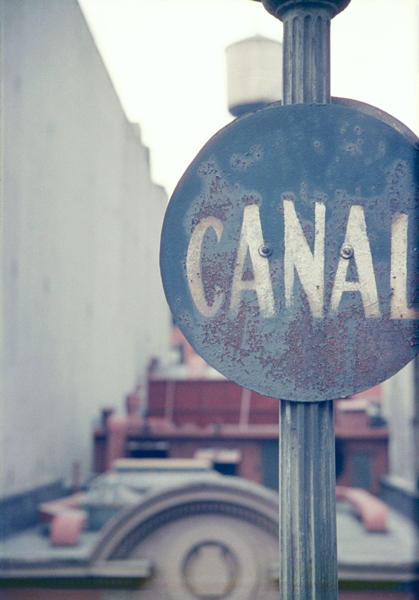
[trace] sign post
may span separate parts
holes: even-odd
[[[419,151],[412,132],[378,110],[352,101],[330,103],[330,20],[349,4],[349,0],[263,0],[265,7],[284,22],[284,104],[276,103],[238,118],[211,138],[187,169],[174,192],[166,212],[161,241],[161,271],[167,299],[177,324],[193,347],[210,365],[241,386],[280,400],[279,454],[280,534],[280,596],[282,600],[337,600],[336,510],[333,400],[365,390],[387,379],[410,361],[419,351],[419,267],[418,263]]]
[[[336,525],[334,400],[306,404],[293,402],[281,399],[279,415],[279,547],[280,567],[279,572],[280,600],[338,600],[337,540]],[[283,105],[305,103],[330,104],[330,19],[348,5],[350,0],[323,3],[264,0],[265,8],[284,22],[283,97]]]

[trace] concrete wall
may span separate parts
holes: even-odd
[[[103,405],[122,406],[123,396],[135,386],[152,355],[161,355],[168,346],[169,316],[160,283],[158,263],[159,235],[167,199],[164,190],[150,181],[148,149],[142,145],[138,126],[128,123],[76,0],[0,0],[2,71],[2,106],[3,190],[2,204],[3,338],[1,379],[3,396],[2,432],[3,496],[17,494],[71,475],[72,461],[80,460],[84,478],[91,472],[91,423]]]
[[[415,387],[414,383],[415,375],[414,370],[416,361],[412,361],[403,369],[383,384],[384,396],[384,406],[385,416],[388,420],[389,436],[389,480],[396,486],[411,492],[416,491],[416,469],[417,451],[415,447]]]

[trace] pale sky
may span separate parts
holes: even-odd
[[[282,41],[282,23],[269,15],[260,3],[249,0],[78,0],[83,11],[129,120],[140,124],[144,143],[150,148],[152,175],[155,182],[164,186],[170,195],[185,169],[208,139],[232,119],[227,110],[226,69],[225,49],[229,44],[257,34]],[[349,6],[332,21],[332,95],[352,98],[372,104],[390,113],[419,134],[419,0],[352,0]]]

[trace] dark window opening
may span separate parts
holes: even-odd
[[[370,489],[371,483],[371,456],[368,454],[355,454],[352,458],[352,465],[353,467],[352,472],[353,486],[356,487],[366,489]]]
[[[222,463],[214,462],[213,465],[214,470],[215,470],[224,475],[236,476],[237,472],[237,467],[236,463]]]
[[[344,462],[345,464],[344,455],[344,440],[336,438],[335,443],[335,450],[336,462],[335,460],[336,466],[336,478],[337,480],[342,473],[344,469]]]
[[[165,442],[142,442],[135,440],[129,440],[126,445],[126,458],[169,458],[169,444]]]

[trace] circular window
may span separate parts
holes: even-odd
[[[186,587],[194,597],[200,600],[216,600],[228,597],[235,587],[237,582],[239,571],[238,562],[236,557],[232,550],[224,544],[218,541],[207,540],[192,547],[187,554],[183,563],[182,570],[182,578]]]

